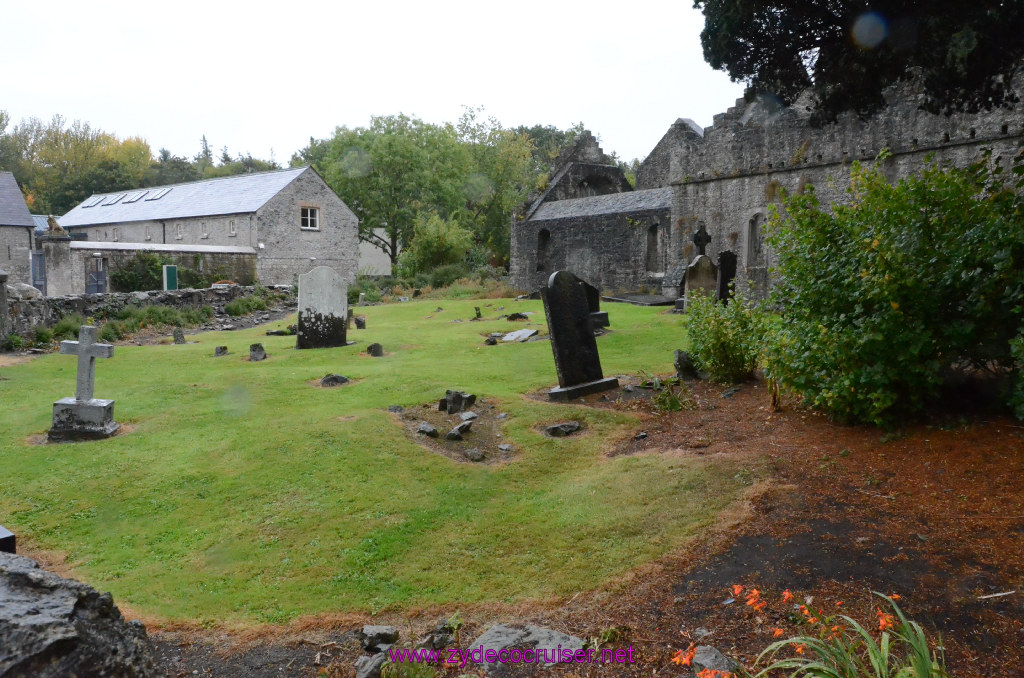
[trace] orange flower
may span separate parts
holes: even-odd
[[[878,607],[876,615],[879,619],[879,630],[883,631],[894,626],[894,619],[892,615],[884,612]]]
[[[901,599],[901,596],[895,593],[891,593],[888,597],[893,600],[897,600]]]
[[[767,605],[767,601],[762,600],[753,605],[753,608],[757,611],[761,612],[760,611],[764,610]]]
[[[809,617],[810,613],[808,609],[805,605],[800,605],[799,608],[800,612],[804,615]]]
[[[743,587],[742,585],[732,585],[732,591],[734,596],[738,596],[742,593]]]
[[[775,627],[773,631],[773,637],[776,638],[780,637],[785,634],[784,633],[783,629]]]
[[[836,607],[838,607],[842,605],[843,603],[843,601],[836,601],[835,604]]]
[[[695,647],[692,643],[686,651],[682,650],[677,651],[672,660],[672,662],[683,666],[690,666],[695,654]]]
[[[811,623],[818,623],[818,621],[819,621],[817,617],[809,617],[808,621]]]
[[[787,588],[783,593],[782,598],[784,602],[788,602],[794,597],[792,593]]]
[[[806,649],[806,645],[804,644],[794,644],[794,650],[799,654],[803,654]]]

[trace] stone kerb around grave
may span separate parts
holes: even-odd
[[[585,288],[579,278],[567,271],[555,271],[541,290],[558,377],[559,387],[551,390],[548,397],[553,400],[565,401],[617,387],[619,382],[614,378],[604,378],[599,358],[590,306]]]
[[[348,310],[347,301],[347,285],[344,280],[333,268],[321,266],[299,276],[298,299],[297,349],[337,347],[347,345],[346,334]]]

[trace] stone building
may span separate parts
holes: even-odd
[[[358,265],[358,221],[355,215],[311,167],[239,175],[175,185],[123,191],[91,196],[58,220],[72,238],[67,254],[74,287],[102,277],[116,260],[107,255],[113,252],[147,250],[189,256],[202,263],[220,256],[219,266],[232,257],[240,257],[243,271],[246,259],[255,260],[255,275],[262,284],[294,284],[298,275],[318,266],[330,266],[349,282],[355,279]],[[58,270],[47,261],[47,276],[51,285]],[[90,246],[97,242],[107,243],[106,249]]]
[[[30,283],[30,254],[36,246],[33,232],[34,222],[12,172],[0,172],[0,268],[6,271],[9,276],[8,283]]]
[[[726,279],[735,274],[736,287],[755,296],[765,295],[770,285],[770,270],[775,261],[763,233],[770,206],[779,202],[783,190],[797,193],[812,183],[823,204],[846,201],[851,161],[873,162],[883,148],[890,153],[880,166],[891,181],[923,169],[931,155],[937,162],[965,165],[980,158],[985,148],[1007,165],[1024,145],[1024,106],[972,113],[936,115],[921,110],[913,93],[892,91],[886,108],[867,120],[849,114],[823,127],[811,127],[809,101],[801,100],[785,109],[769,98],[741,99],[703,131],[688,120],[676,121],[638,170],[636,191],[590,197],[578,191],[542,196],[512,229],[512,284],[526,291],[538,288],[544,272],[566,267],[604,291],[654,291],[655,284],[669,299],[681,296],[686,268],[697,255],[692,236],[703,225],[711,239],[706,251]],[[723,290],[730,280],[722,279],[718,287]],[[1016,91],[1024,91],[1019,79]]]

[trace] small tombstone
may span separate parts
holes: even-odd
[[[372,343],[367,347],[366,352],[372,357],[382,357],[384,354],[384,352],[381,344],[377,343]]]
[[[528,320],[528,316],[526,313],[518,312],[513,312],[506,317],[506,321],[523,321]]]
[[[306,273],[299,276],[297,344],[297,349],[326,348],[346,345],[346,330],[348,313],[347,300],[347,286],[343,278],[332,268],[325,266],[319,266]]]
[[[558,377],[559,387],[548,392],[551,400],[565,401],[618,387],[618,380],[612,377],[604,378],[600,363],[588,301],[584,290],[576,276],[566,271],[557,271],[550,276],[547,285],[541,290]]]
[[[454,390],[447,390],[445,397],[440,399],[438,409],[449,414],[456,414],[468,410],[476,401],[476,395]]]
[[[679,379],[688,380],[700,379],[699,372],[690,354],[681,350],[676,349],[674,353],[674,366],[676,370],[676,374]]]
[[[480,307],[474,307],[475,313],[475,320],[480,320],[482,319],[482,315]]]
[[[362,330],[366,329],[366,316],[354,316],[354,320],[356,329]]]
[[[227,346],[216,346],[214,356],[216,357],[220,357],[228,355],[229,351]]]
[[[492,337],[487,337],[489,338],[486,338],[484,343],[487,345],[492,346],[497,344],[498,343],[496,338]]]
[[[418,298],[421,294],[421,290],[419,289],[413,289],[412,294],[413,298]]]
[[[16,535],[4,527],[0,525],[0,552],[15,554],[16,552]]]
[[[78,355],[78,365],[76,385],[76,396],[60,399],[53,404],[53,423],[47,438],[52,442],[102,439],[114,435],[121,426],[113,420],[114,400],[94,399],[95,358],[111,358],[113,354],[113,345],[97,343],[98,329],[93,326],[81,326],[78,341],[61,341],[60,354]]]
[[[580,285],[583,289],[586,296],[591,318],[595,328],[609,327],[610,323],[607,312],[600,310],[600,290],[587,282],[581,280]]]
[[[250,345],[250,361],[255,362],[265,360],[267,355],[263,346],[261,343],[254,343]]]
[[[353,310],[350,306],[347,310],[347,320],[346,327],[351,329],[353,318]]]
[[[358,305],[363,306],[365,305],[366,301],[366,296],[365,292],[360,292],[359,294]]]
[[[175,328],[173,331],[173,343],[179,345],[186,343],[185,336],[182,328]]]

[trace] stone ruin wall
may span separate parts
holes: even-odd
[[[992,148],[992,158],[1001,158],[1005,167],[1024,145],[1024,105],[973,114],[936,115],[920,110],[915,97],[893,100],[888,108],[866,121],[849,114],[830,125],[815,129],[808,124],[809,110],[801,104],[775,112],[764,101],[746,102],[740,99],[735,107],[715,117],[714,125],[706,129],[703,137],[686,138],[673,153],[670,170],[674,189],[669,253],[677,257],[671,282],[677,284],[678,274],[697,254],[690,238],[702,221],[713,239],[707,251],[714,262],[727,249],[738,255],[737,289],[762,298],[769,285],[769,269],[776,262],[764,240],[763,222],[769,215],[769,205],[780,203],[780,188],[793,193],[812,183],[823,204],[846,202],[851,161],[873,162],[881,149],[888,149],[892,155],[880,165],[891,182],[923,169],[931,152],[938,162],[965,165],[981,158],[982,148]],[[677,292],[669,283],[664,292],[673,294]]]
[[[101,318],[109,316],[130,305],[142,306],[157,305],[179,308],[200,308],[206,305],[221,306],[234,299],[255,293],[258,288],[254,286],[234,286],[215,289],[184,289],[173,291],[161,291],[72,295],[30,299],[15,298],[8,294],[7,323],[7,333],[20,335],[27,338],[32,337],[36,326],[52,327],[67,315],[78,313],[88,318]],[[276,289],[294,294],[294,288],[286,286]]]

